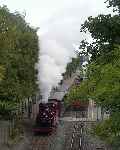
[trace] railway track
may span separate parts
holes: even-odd
[[[71,142],[70,149],[73,150],[81,150],[82,144],[82,138],[83,128],[83,124],[75,124],[73,130]]]
[[[47,136],[33,136],[32,139],[31,146],[31,150],[98,150],[96,149],[103,150],[110,150],[112,149],[108,148],[103,144],[95,141],[97,139],[92,139],[88,132],[89,128],[91,128],[95,122],[78,121],[77,118],[87,118],[87,112],[75,111],[67,111],[64,115],[64,117],[68,118],[72,116],[74,118],[76,118],[76,121],[68,121],[63,120],[58,127],[56,131],[56,132],[51,135]]]
[[[63,138],[64,132],[64,124],[61,125],[61,122],[58,126],[56,131],[50,135],[40,136],[33,136],[32,138],[31,145],[31,149],[29,150],[64,150],[63,146],[64,140],[64,136]]]
[[[56,133],[55,133],[51,135],[37,136],[33,136],[31,144],[31,150],[52,150],[54,146],[55,139],[56,135]]]
[[[83,123],[79,122],[64,122],[64,130],[65,128],[64,132],[62,128],[61,134],[62,134],[60,138],[63,138],[64,149],[63,146],[62,147],[61,145],[62,149],[59,148],[55,149],[55,148],[57,142],[56,140],[57,136],[58,136],[59,136],[60,130],[58,129],[58,135],[57,134],[57,133],[55,133],[51,135],[47,136],[48,135],[44,136],[34,136],[32,137],[31,146],[31,150],[63,150],[61,149],[66,150],[83,150],[81,149],[82,145],[82,143],[83,125],[84,127]],[[71,111],[70,112],[66,112],[65,116],[67,117],[68,116],[77,117],[75,118],[80,117],[87,115],[86,114],[86,112],[81,112],[83,113],[79,112]]]
[[[73,122],[69,122],[69,124],[66,131],[65,136],[66,136],[65,139],[65,145],[64,147],[66,147],[63,149],[68,150],[83,150],[81,149],[82,147],[82,139],[84,127],[84,123],[79,121],[75,121]],[[79,118],[83,117],[87,117],[87,114],[88,113],[84,112],[76,111],[78,112],[72,111],[68,112],[65,114],[65,117],[69,116],[69,115],[73,117],[76,117],[76,120],[79,116]]]
[[[46,150],[48,149],[49,138],[47,137],[34,137],[32,140],[32,144],[31,149],[34,150],[43,150],[41,149]]]
[[[89,132],[89,129],[96,123],[94,122],[82,121],[74,121],[72,122],[73,121],[69,122],[69,125],[66,131],[67,133],[65,139],[65,141],[64,150],[98,150],[96,149],[103,150],[111,150],[110,146],[109,148],[104,144],[106,143],[101,142],[98,140],[94,138],[92,138]],[[87,113],[86,112],[82,112],[78,111],[72,113],[73,117],[77,116],[76,117],[76,120],[77,120],[78,117],[84,117],[82,118],[87,117]],[[69,115],[68,111],[65,116],[67,117],[67,116],[71,115],[71,111]]]

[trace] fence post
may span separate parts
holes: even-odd
[[[9,121],[0,121],[0,146],[8,144],[9,134]]]

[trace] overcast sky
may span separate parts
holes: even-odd
[[[0,0],[1,5],[3,4],[7,5],[10,10],[14,12],[15,10],[22,12],[26,11],[26,19],[31,25],[41,27],[41,31],[43,26],[45,26],[46,30],[49,26],[53,27],[51,26],[56,23],[61,24],[67,25],[70,24],[70,25],[77,21],[82,22],[86,16],[93,15],[100,13],[108,12],[108,9],[106,9],[106,4],[104,4],[104,1],[106,0]]]
[[[80,26],[85,20],[88,16],[93,15],[91,16],[96,16],[99,14],[103,13],[105,14],[110,12],[110,10],[106,8],[106,4],[103,2],[106,0],[0,0],[0,4],[3,5],[7,5],[11,12],[18,11],[22,13],[26,12],[26,21],[32,26],[36,27],[40,27],[40,29],[38,33],[41,41],[42,39],[44,42],[48,40],[53,40],[52,43],[53,45],[54,41],[53,43],[54,40],[56,45],[57,42],[60,47],[68,49],[71,53],[75,46],[72,45],[79,45],[79,42],[84,38],[82,34],[78,31],[80,31]]]
[[[106,8],[106,4],[104,4],[104,0],[0,0],[1,5],[7,5],[7,6],[12,12],[17,11],[21,13],[26,12],[26,20],[31,26],[40,27],[40,29],[38,33],[40,36],[41,41],[44,37],[44,40],[50,39],[54,40],[60,45],[65,48],[72,49],[73,49],[73,44],[78,44],[81,39],[83,38],[80,32],[80,26],[88,16],[93,15],[91,16],[96,16],[97,14],[104,13],[109,13],[109,9]]]
[[[3,4],[7,5],[9,9],[13,11],[17,10],[21,12],[22,12],[26,11],[27,15],[27,19],[29,23],[30,21],[32,25],[38,26],[43,22],[53,18],[57,15],[64,17],[65,13],[70,11],[71,12],[70,15],[77,13],[79,14],[78,16],[84,15],[83,16],[83,17],[87,15],[95,14],[97,11],[97,13],[104,12],[105,10],[105,6],[104,1],[106,0],[0,0],[1,4]]]

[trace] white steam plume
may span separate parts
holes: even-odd
[[[52,87],[56,87],[62,78],[62,73],[64,73],[66,69],[67,63],[71,61],[71,58],[75,56],[75,54],[74,53],[72,57],[71,54],[68,50],[68,49],[62,47],[54,40],[49,40],[43,37],[42,37],[40,41],[40,52],[39,56],[38,71],[38,77],[40,92],[42,96],[42,101],[46,103],[48,100],[49,95],[50,97],[50,92],[52,88]]]

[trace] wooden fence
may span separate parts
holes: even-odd
[[[16,108],[16,112],[15,112],[16,114],[13,119],[12,117],[12,120],[6,120],[8,121],[2,120],[0,120],[0,148],[3,144],[4,145],[8,144],[10,138],[13,134],[14,130],[15,132],[16,120],[15,122],[16,118],[16,116],[17,115],[21,118],[17,118],[17,119],[21,120],[21,119],[25,120],[23,119],[28,119],[32,118],[30,119],[35,120],[36,116],[38,112],[39,101],[38,103],[38,101],[34,101],[34,103],[30,97],[29,99],[27,99],[23,104],[22,102],[18,104]],[[19,113],[23,115],[22,116],[20,115],[19,114]],[[1,147],[0,149],[1,150]]]
[[[8,144],[8,142],[11,130],[10,132],[10,129],[11,127],[9,126],[13,126],[12,125],[10,121],[0,121],[0,146],[6,144]]]

